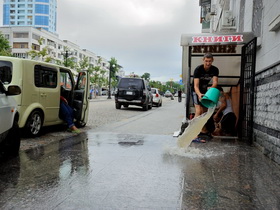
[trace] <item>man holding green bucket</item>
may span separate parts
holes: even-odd
[[[212,86],[210,87],[214,87],[214,88],[218,86],[218,81],[219,69],[215,66],[212,65],[212,64],[214,60],[213,55],[210,53],[206,53],[203,58],[203,64],[196,67],[194,71],[194,78],[193,83],[191,88],[193,101],[194,102],[195,110],[195,117],[196,117],[202,114],[207,111],[207,107],[203,106],[204,105],[200,102],[203,97],[207,91],[209,82],[213,79]],[[209,120],[203,128],[201,132],[201,134],[207,134],[210,136],[212,136],[208,133],[213,129],[212,123],[214,126],[214,122],[212,118],[209,119]],[[205,139],[204,141],[198,138],[193,140],[195,141],[200,142],[205,142]],[[210,122],[213,121],[213,123]]]

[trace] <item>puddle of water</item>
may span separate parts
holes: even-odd
[[[196,138],[205,124],[206,124],[207,120],[211,117],[215,110],[216,106],[209,108],[207,112],[189,121],[189,124],[182,135],[178,137],[177,145],[181,148],[188,148],[194,138]]]

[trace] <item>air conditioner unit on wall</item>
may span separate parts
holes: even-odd
[[[223,27],[228,27],[235,26],[235,23],[233,15],[231,10],[224,10],[222,14],[221,22]]]

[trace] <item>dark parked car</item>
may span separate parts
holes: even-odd
[[[153,102],[153,98],[149,84],[147,81],[141,78],[135,78],[123,77],[125,78],[121,78],[118,84],[115,96],[115,101],[116,109],[120,109],[123,104],[124,107],[128,107],[129,105],[133,105],[140,106],[145,110],[151,109],[152,107]]]

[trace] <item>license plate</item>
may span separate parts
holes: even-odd
[[[133,95],[133,92],[129,91],[127,91],[126,94],[129,95]]]

